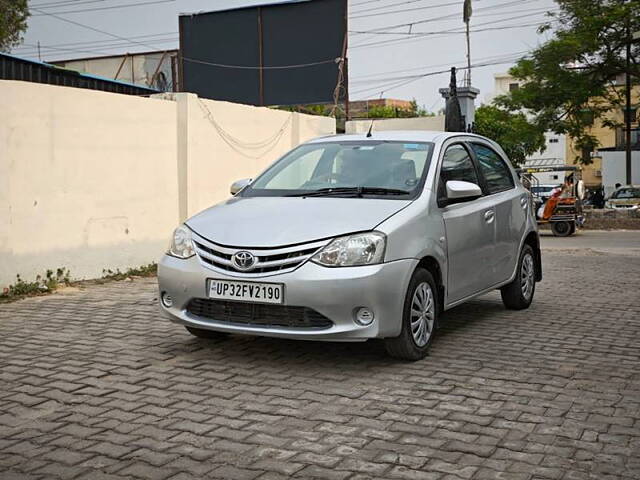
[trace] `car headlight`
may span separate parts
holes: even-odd
[[[186,226],[182,225],[175,229],[170,247],[168,253],[173,256],[184,259],[191,257],[195,254],[192,241],[192,235],[190,230]]]
[[[335,239],[312,257],[312,261],[321,265],[331,267],[349,266],[368,265],[380,263],[384,260],[384,255],[386,244],[386,236],[379,232],[369,232],[340,237]]]
[[[606,202],[605,204],[605,208],[613,208],[613,206],[610,202]]]

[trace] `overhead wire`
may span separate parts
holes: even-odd
[[[385,93],[389,91],[427,77],[441,74],[450,73],[450,68],[445,70],[435,71],[413,76],[405,80],[398,82],[393,82],[382,86],[382,91],[377,89],[381,88],[380,86],[351,92],[356,95],[374,90],[376,95]],[[471,69],[507,63],[510,63],[514,60],[505,60],[503,61],[499,61],[476,64],[471,65]],[[464,66],[457,69],[459,70],[467,70],[469,67]]]
[[[422,33],[428,33],[426,32],[416,32],[412,31],[404,32],[395,32],[381,29],[381,27],[369,30],[350,30],[349,33],[360,35],[418,35]],[[526,12],[528,14],[522,16],[530,16],[538,14],[543,14],[551,11],[555,11],[557,9],[537,8],[532,9],[519,9],[516,11],[509,11],[494,13],[489,13],[476,15],[476,17],[486,17],[500,15],[505,15],[517,13],[520,14]],[[456,17],[452,17],[453,21]]]
[[[132,3],[124,5],[116,5],[101,7],[97,7],[81,9],[50,12],[33,14],[34,17],[46,15],[53,13],[58,14],[68,14],[88,12],[109,10],[143,6],[149,5],[175,2],[175,0],[153,0],[144,2]]]
[[[261,70],[272,70],[287,69],[302,68],[332,63],[339,63],[342,57],[333,58],[328,60],[299,64],[272,66],[259,66],[237,65],[209,62],[186,57],[182,57],[182,59],[188,62],[201,64],[223,68],[238,69]]]
[[[31,4],[32,7],[43,8],[56,8],[60,6],[77,5],[96,3],[104,2],[106,0],[64,0],[62,1],[57,1],[34,4],[32,1]]]
[[[513,5],[521,5],[524,3],[536,2],[542,0],[511,0],[507,2],[489,6],[478,8],[474,10],[474,16],[477,16],[477,12],[482,12]],[[414,7],[414,8],[398,10],[387,12],[383,12],[361,15],[350,16],[350,19],[354,19],[385,15],[390,15],[396,13],[403,13],[413,11],[417,11],[426,9],[431,7]],[[411,24],[415,24],[449,18],[459,17],[460,13],[453,13],[440,17],[436,17],[431,19],[421,20],[404,24],[401,26],[407,26]]]
[[[356,14],[363,12],[368,12],[380,10],[390,8],[396,6],[414,3],[426,0],[409,0],[389,5],[382,6],[371,8],[364,8],[360,10],[353,10],[349,13]],[[451,2],[420,7],[419,9],[429,9],[438,8],[442,7],[447,6],[459,5],[460,1],[454,1],[456,2]],[[386,12],[389,13],[394,13],[392,12]]]
[[[410,43],[414,41],[419,40],[432,35],[441,35],[445,34],[458,33],[461,27],[459,28],[455,28],[447,31],[435,32],[419,32],[415,35],[412,35],[411,38],[399,38],[375,41],[366,43],[361,43],[351,46],[350,49],[356,49],[375,46],[381,46]],[[476,25],[476,27],[495,24],[507,21],[525,18],[530,18],[532,14],[525,14],[486,22]],[[545,22],[540,21],[541,24]]]
[[[447,66],[451,66],[452,62],[448,62],[444,63],[431,65],[422,65],[422,66],[399,70],[395,69],[392,71],[379,72],[352,77],[351,83],[367,83],[385,81],[389,79],[389,77],[369,79],[370,80],[358,80],[366,77],[379,76],[383,75],[403,73],[415,71],[422,71],[426,69],[437,68]],[[528,53],[529,49],[520,51],[482,57],[475,60],[478,62],[487,62],[501,60],[501,59],[521,56]],[[454,65],[463,64],[466,60],[463,59],[453,62],[453,66]]]
[[[147,48],[155,49],[156,47],[150,45],[145,43],[136,41],[131,39],[111,33],[107,31],[103,30],[75,21],[65,18],[53,13],[45,12],[37,8],[31,7],[31,10],[50,16],[64,22],[78,26],[87,29],[115,38],[131,42],[131,43],[143,46]]]

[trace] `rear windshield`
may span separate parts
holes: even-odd
[[[613,193],[611,198],[617,199],[621,199],[640,198],[640,188],[632,188],[622,188]]]
[[[393,199],[412,198],[418,194],[428,170],[434,144],[425,142],[368,141],[346,141],[305,144],[291,151],[273,165],[259,177],[247,188],[241,192],[240,196],[301,196],[308,192],[321,197],[325,191],[332,196],[354,197],[350,189],[359,189],[359,197],[381,197]]]

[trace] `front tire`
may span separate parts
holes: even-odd
[[[535,255],[531,246],[525,244],[520,254],[516,276],[512,282],[504,286],[500,290],[503,303],[507,309],[520,310],[528,308],[532,302],[535,291],[536,275],[536,266]]]
[[[199,338],[208,339],[219,339],[223,338],[228,335],[227,333],[204,329],[195,328],[193,327],[185,326],[186,329],[190,334]]]
[[[385,339],[385,348],[390,356],[400,359],[414,361],[424,358],[433,339],[438,322],[440,305],[437,286],[430,272],[424,269],[420,268],[414,272],[407,291],[404,304],[401,332],[398,337]]]

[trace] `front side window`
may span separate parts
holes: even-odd
[[[295,149],[283,157],[253,182],[251,186],[242,191],[241,196],[301,196],[305,195],[324,196],[381,196],[387,198],[409,198],[417,196],[429,166],[433,144],[424,142],[368,141],[346,141],[305,144]]]
[[[484,145],[473,143],[472,147],[476,155],[480,169],[486,181],[489,194],[493,194],[514,188],[515,184],[510,170],[505,161],[492,149]]]
[[[444,155],[440,175],[443,187],[449,181],[464,181],[473,183],[479,185],[478,177],[472,160],[466,148],[459,144],[448,147]]]

